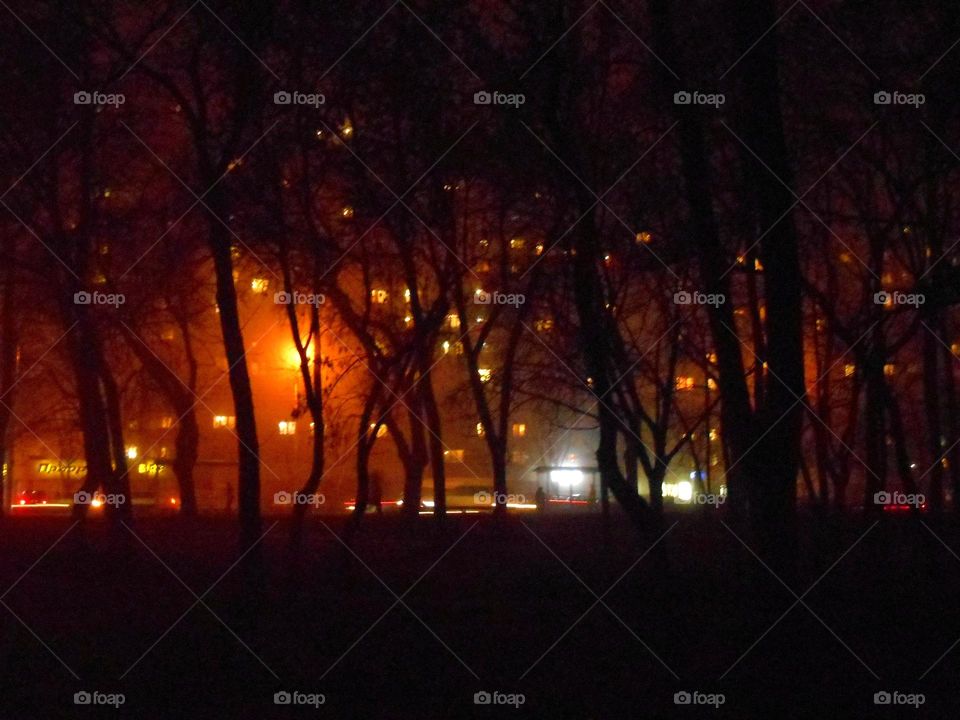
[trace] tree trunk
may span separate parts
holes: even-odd
[[[241,548],[250,548],[261,536],[259,447],[252,393],[233,277],[233,266],[230,237],[219,223],[211,220],[209,234],[210,247],[214,262],[216,281],[216,297],[236,420],[236,433],[238,440],[238,501]],[[220,217],[226,217],[222,201],[216,202],[220,193],[215,191],[210,194],[212,211]]]

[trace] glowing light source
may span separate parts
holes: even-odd
[[[583,472],[575,468],[559,468],[550,471],[550,479],[558,485],[566,485],[564,486],[576,485],[582,482],[584,478]]]
[[[127,458],[132,460],[138,458],[138,450],[137,446],[128,446],[126,449],[126,454]]]

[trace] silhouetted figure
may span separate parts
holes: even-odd
[[[232,484],[228,483],[226,486],[226,505],[225,509],[228,514],[232,512],[234,503],[235,496],[233,486]]]
[[[543,514],[546,509],[546,495],[542,486],[538,486],[535,495],[535,501],[537,508],[538,513]]]
[[[381,478],[379,472],[375,471],[370,474],[370,501],[374,508],[377,514],[382,514],[382,487]]]

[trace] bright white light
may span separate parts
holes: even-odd
[[[127,458],[132,460],[138,458],[138,448],[135,446],[128,446],[126,449],[126,454]]]
[[[583,475],[582,471],[572,468],[555,469],[550,471],[550,480],[561,486],[576,485],[583,481]]]
[[[677,483],[677,492],[676,499],[682,502],[690,502],[693,494],[693,485],[688,481],[681,481]]]

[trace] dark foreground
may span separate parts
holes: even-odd
[[[304,550],[295,564],[287,553],[288,522],[265,520],[261,569],[238,560],[232,521],[211,518],[188,524],[173,518],[140,518],[123,540],[109,537],[102,525],[71,529],[67,518],[16,518],[0,522],[0,654],[2,718],[104,717],[633,718],[711,717],[817,718],[952,717],[960,710],[960,644],[960,534],[952,521],[920,517],[882,518],[878,524],[854,518],[805,522],[801,579],[787,589],[764,566],[719,519],[682,513],[640,536],[617,522],[606,541],[597,516],[514,517],[499,526],[490,517],[453,516],[441,532],[428,517],[412,530],[392,517],[370,517],[348,550],[333,536],[345,530],[343,519],[311,519]],[[121,707],[75,705],[74,693],[124,694]],[[899,703],[924,701],[920,707],[874,704],[874,693],[885,691]],[[479,692],[497,693],[494,705],[473,702]],[[288,692],[295,705],[274,704],[277,692]],[[694,704],[676,705],[675,693],[687,691]]]

